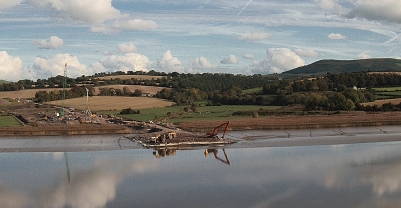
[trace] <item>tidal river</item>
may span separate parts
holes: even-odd
[[[238,140],[238,143],[224,147],[205,147],[182,150],[159,150],[143,149],[141,146],[119,136],[33,137],[4,137],[0,139],[0,207],[185,207],[340,207],[400,207],[401,200],[401,126],[382,126],[380,127],[298,130],[254,131],[229,132],[226,137]]]

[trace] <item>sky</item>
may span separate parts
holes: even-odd
[[[63,74],[67,62],[67,77],[88,76],[103,72],[125,71],[148,71],[190,73],[225,73],[250,75],[280,73],[324,59],[336,59],[347,60],[371,58],[401,58],[401,0],[197,0],[68,0],[0,0],[0,79],[11,81],[44,79]]]

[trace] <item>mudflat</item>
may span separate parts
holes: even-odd
[[[326,115],[302,115],[296,116],[292,115],[286,116],[270,116],[254,118],[226,117],[230,122],[229,130],[235,131],[248,130],[261,130],[284,129],[299,129],[322,128],[353,127],[372,126],[395,125],[401,125],[401,112],[396,111],[392,112],[376,112],[372,113],[366,112],[361,112],[342,112],[338,114]],[[202,132],[209,131],[220,124],[223,121],[197,121],[193,122],[184,122],[179,124],[178,127],[185,130],[193,132]]]

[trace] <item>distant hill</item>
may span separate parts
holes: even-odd
[[[282,73],[282,75],[289,75],[287,76],[296,75],[325,75],[328,73],[338,73],[355,72],[366,71],[375,72],[401,72],[401,60],[397,59],[385,58],[379,58],[375,59],[371,59],[351,60],[322,60],[315,62],[311,64],[296,68]]]
[[[0,84],[7,83],[11,83],[9,81],[1,80],[0,79]]]

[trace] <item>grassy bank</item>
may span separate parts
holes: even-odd
[[[19,126],[23,126],[21,122],[20,122],[12,116],[0,116],[0,127],[8,127]]]
[[[232,105],[218,106],[205,106],[203,105],[198,107],[193,108],[181,106],[176,106],[161,108],[154,108],[140,109],[140,114],[117,115],[121,112],[119,111],[97,111],[98,114],[106,115],[113,114],[129,119],[144,121],[152,120],[153,121],[160,121],[168,118],[167,122],[171,123],[175,123],[210,120],[225,120],[233,118],[232,114],[237,111],[256,111],[261,109],[266,110],[275,110],[281,108],[281,106],[258,106],[254,105],[246,106],[236,106]],[[251,116],[233,116],[240,118],[248,118]]]

